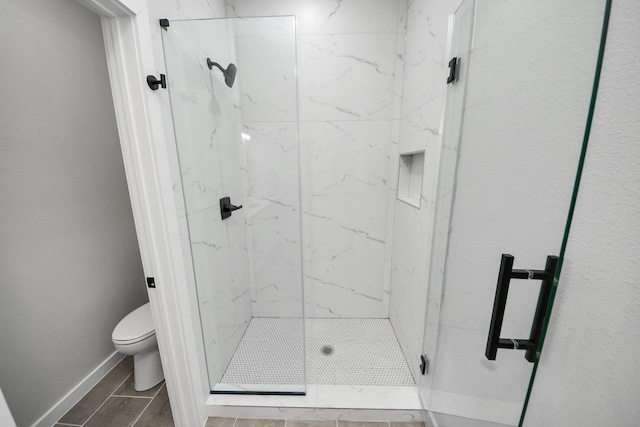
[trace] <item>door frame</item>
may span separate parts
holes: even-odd
[[[174,421],[177,426],[202,426],[207,421],[206,402],[209,395],[203,345],[195,292],[195,287],[191,286],[192,271],[184,262],[172,182],[169,146],[175,140],[172,125],[166,124],[168,93],[161,90],[153,91],[146,85],[146,76],[164,74],[164,64],[156,64],[152,47],[156,44],[151,29],[147,0],[75,0],[97,13],[101,18],[106,56],[117,124],[128,187],[145,276],[154,278],[156,288],[147,288]]]

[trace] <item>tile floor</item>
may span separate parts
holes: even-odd
[[[115,367],[68,412],[62,417],[54,427],[82,426],[87,427],[122,427],[126,426],[145,427],[174,427],[168,396],[164,382],[150,390],[142,392],[135,391],[133,384],[133,357],[126,357]]]
[[[311,384],[378,386],[414,386],[415,383],[392,327],[389,319],[355,318],[308,318],[305,325],[306,331],[304,335],[302,320],[298,318],[253,318],[250,323],[217,389],[223,390],[225,384],[238,385],[248,388],[252,385],[278,385],[305,384],[304,356],[304,336],[307,336],[306,346],[307,382]],[[326,354],[321,350],[330,345],[330,353]]]

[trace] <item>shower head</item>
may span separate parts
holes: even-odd
[[[214,66],[221,70],[225,78],[226,85],[230,88],[232,87],[235,80],[236,75],[237,71],[237,67],[232,63],[229,64],[226,70],[219,65],[218,63],[214,62],[209,58],[207,58],[207,64],[210,70]]]

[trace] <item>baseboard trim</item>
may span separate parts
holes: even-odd
[[[115,351],[74,387],[30,427],[51,427],[92,389],[110,371],[122,360],[125,356]]]
[[[442,417],[465,418],[481,421],[488,425],[492,423],[497,427],[517,426],[522,410],[522,404],[511,402],[477,397],[428,389],[421,389],[421,397],[425,408],[431,416],[432,411],[436,416],[431,417],[442,419],[443,423],[449,425],[450,423],[444,421]]]

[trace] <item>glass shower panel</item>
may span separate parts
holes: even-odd
[[[296,30],[294,17],[265,17],[174,21],[162,32],[168,83],[175,133],[185,218],[188,230],[211,393],[305,393],[302,289],[298,134],[297,129]]]
[[[533,366],[525,357],[525,341],[529,339],[541,284],[540,280],[511,280],[501,337],[514,339],[511,348],[499,347],[495,361],[485,356],[502,253],[514,255],[516,269],[544,270],[547,255],[559,255],[581,150],[596,64],[605,1],[532,2],[524,1],[510,2],[477,1],[474,20],[463,18],[471,8],[461,8],[454,19],[454,37],[473,33],[471,50],[465,47],[452,55],[464,57],[469,52],[466,88],[456,83],[448,89],[443,146],[429,287],[429,296],[423,349],[430,361],[429,371],[421,382],[421,395],[424,405],[438,421],[452,426],[465,425],[464,418],[472,418],[482,425],[518,425]]]

